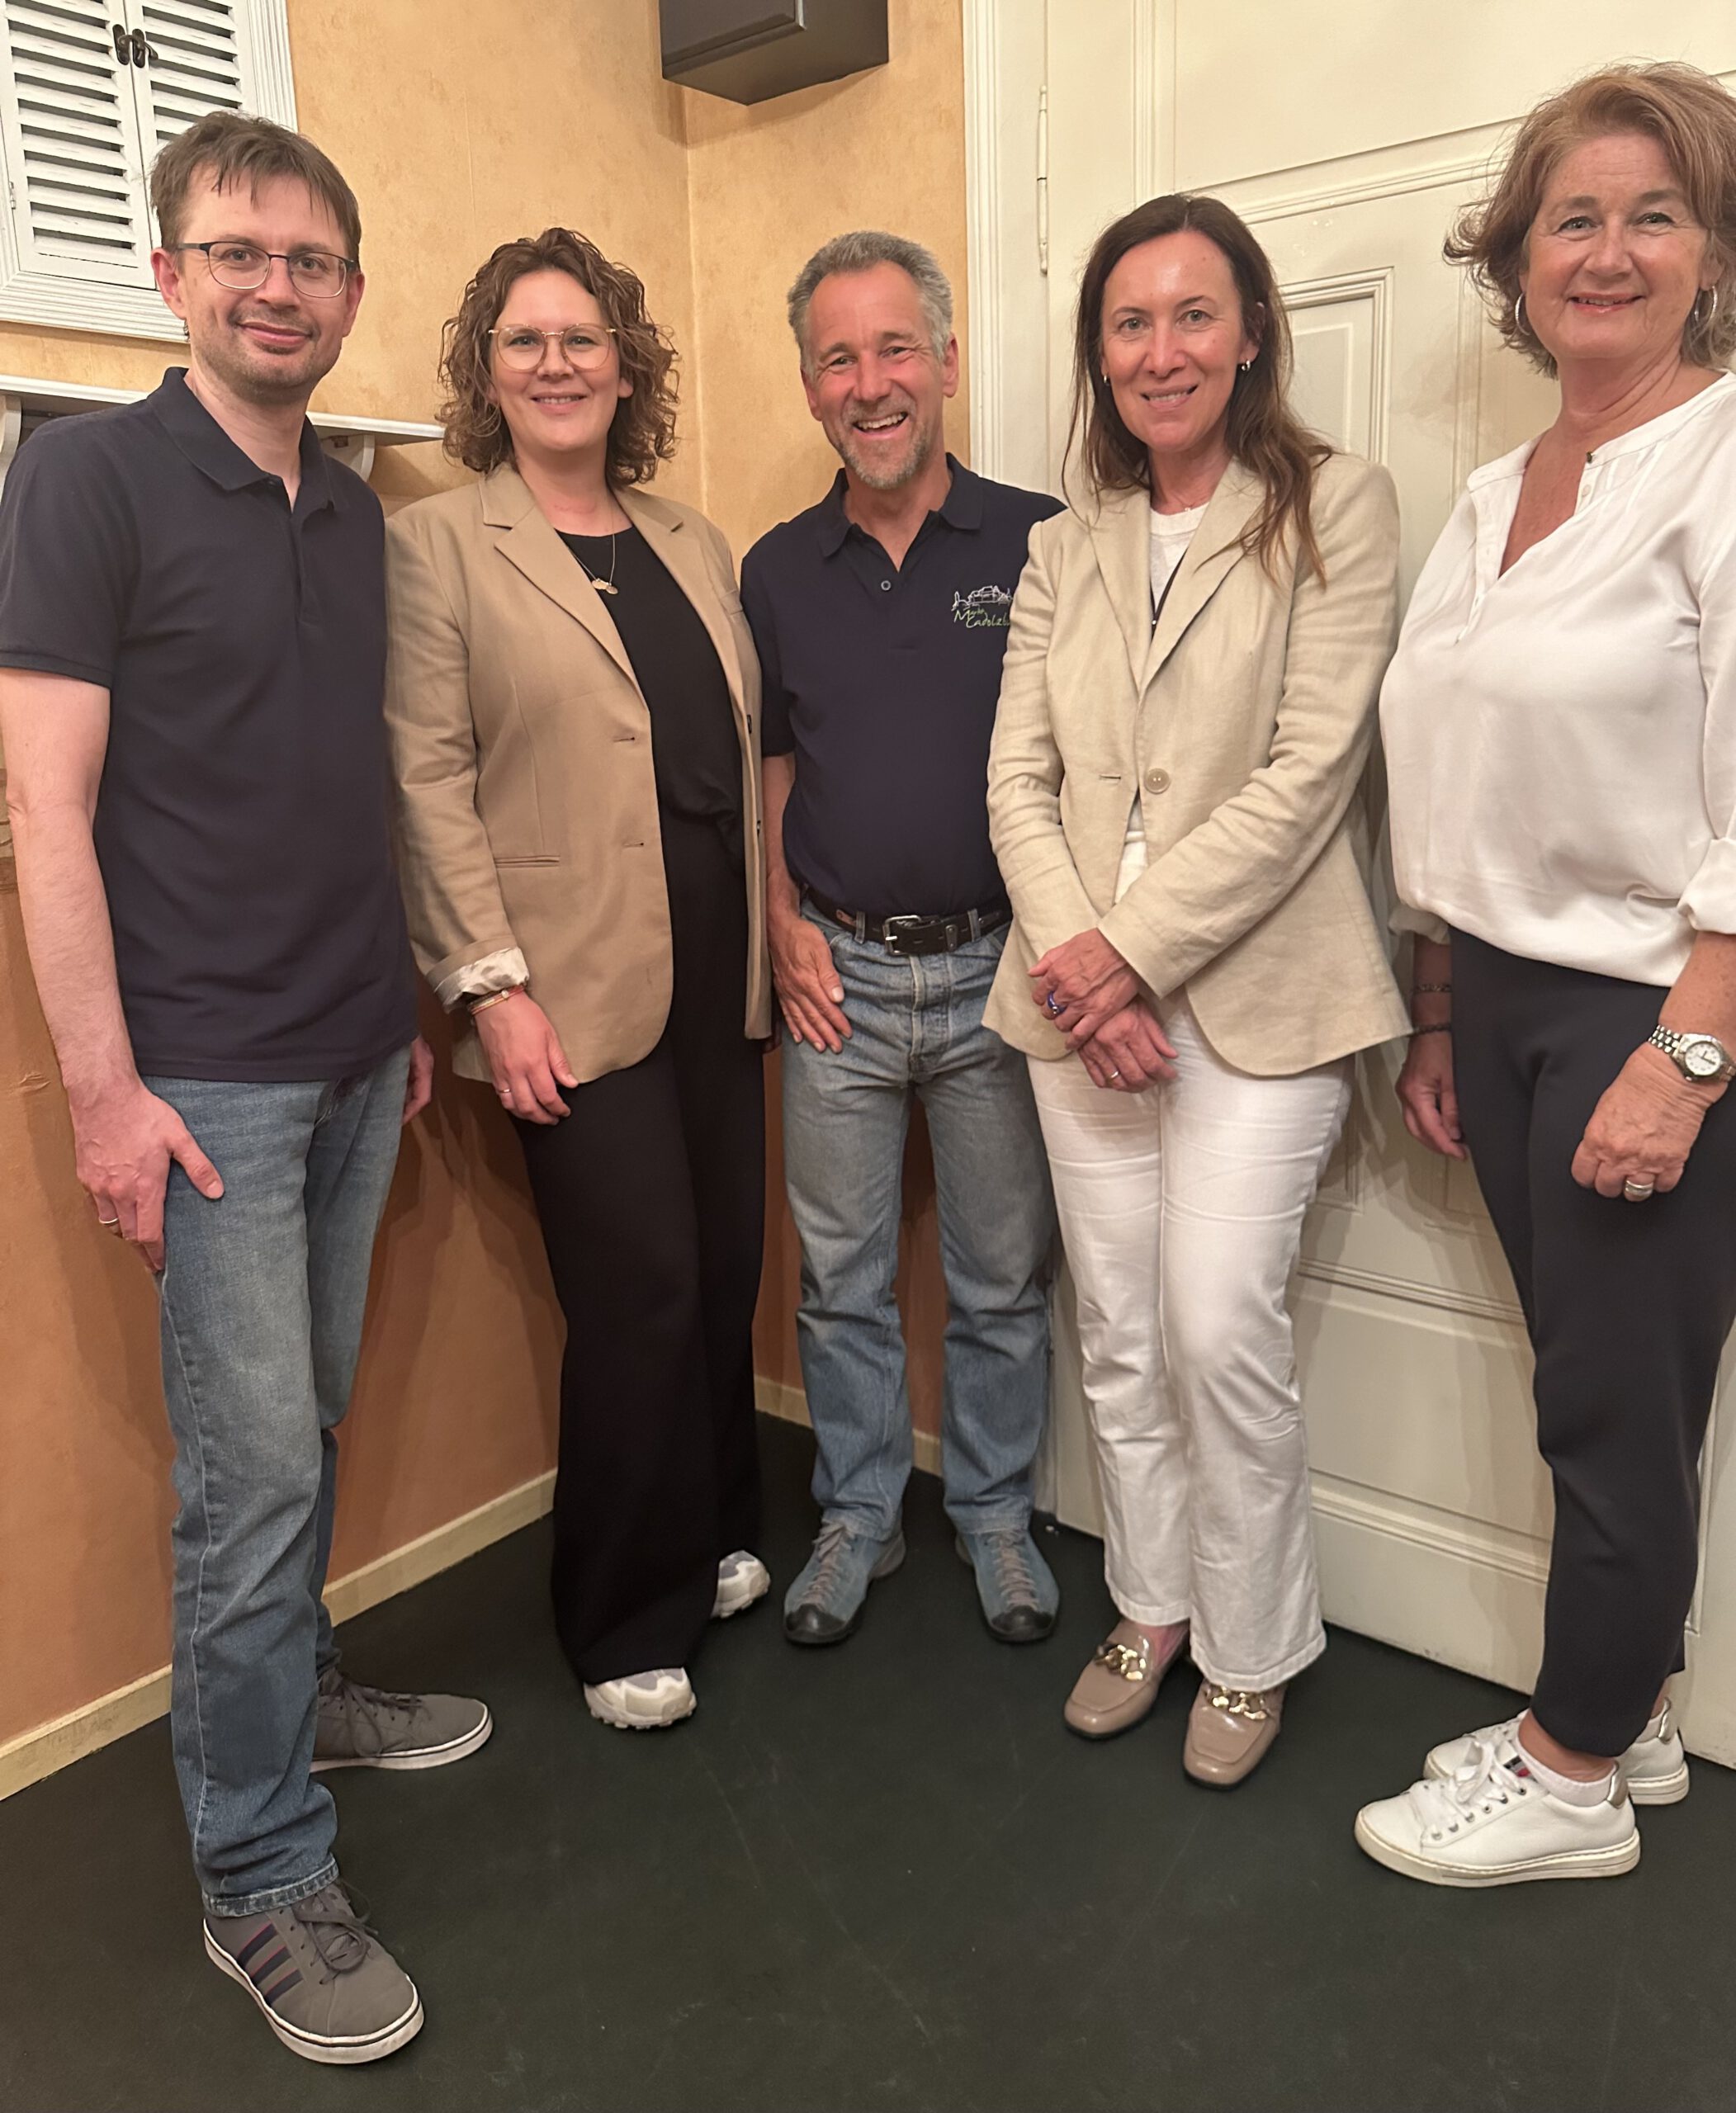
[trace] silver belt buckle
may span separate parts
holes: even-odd
[[[927,925],[933,920],[926,917],[911,914],[906,914],[882,919],[882,942],[885,950],[896,953],[901,951],[899,941],[906,932]]]

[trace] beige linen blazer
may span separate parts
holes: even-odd
[[[413,943],[422,970],[437,989],[459,969],[499,950],[518,948],[577,1077],[584,1082],[640,1061],[656,1044],[666,1022],[672,991],[671,940],[647,707],[606,605],[509,465],[474,484],[412,503],[387,522],[389,641],[387,711],[397,782],[400,873]],[[629,489],[620,502],[702,617],[726,675],[740,747],[750,948],[743,1033],[764,1038],[770,1024],[760,795],[759,668],[724,537],[693,508]],[[466,1019],[455,1049],[455,1068],[471,1078],[490,1075],[475,1031]]]
[[[1088,515],[1069,510],[1037,525],[1014,604],[989,769],[991,838],[1015,917],[986,1018],[1005,1041],[1038,1058],[1065,1056],[1063,1041],[1031,1003],[1028,970],[1046,950],[1085,929],[1100,927],[1157,1000],[1184,988],[1206,1038],[1225,1061],[1255,1075],[1290,1075],[1404,1033],[1407,1025],[1369,899],[1361,778],[1372,738],[1379,684],[1394,641],[1398,544],[1396,494],[1385,470],[1336,454],[1317,473],[1313,518],[1327,577],[1297,579],[1293,537],[1284,541],[1273,578],[1237,541],[1261,503],[1257,480],[1233,463],[1209,504],[1153,625],[1147,493],[1107,494]],[[1118,905],[1113,899],[1131,807],[1138,795],[1150,863]]]

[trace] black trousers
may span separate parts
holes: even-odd
[[[721,1558],[757,1542],[760,1513],[751,1335],[763,1250],[764,1133],[761,1052],[743,1036],[748,932],[742,877],[715,826],[665,814],[661,820],[674,941],[674,993],[669,1019],[656,1047],[640,1062],[565,1093],[571,1113],[552,1127],[518,1123],[567,1338],[562,1368],[552,1591],[558,1634],[576,1674],[589,1684],[690,1662],[709,1620]]]
[[[1573,1153],[1600,1097],[1657,1023],[1661,990],[1518,957],[1456,931],[1452,936],[1455,1068],[1464,1137],[1521,1300],[1533,1347],[1540,1449],[1553,1475],[1556,1513],[1542,1661],[1531,1706],[1543,1728],[1566,1746],[1590,1754],[1618,1756],[1642,1731],[1663,1680],[1682,1666],[1683,1630],[1696,1576],[1700,1457],[1724,1343],[1736,1317],[1736,1120],[1726,1099],[1710,1109],[1678,1188],[1638,1204],[1578,1188],[1569,1174]]]

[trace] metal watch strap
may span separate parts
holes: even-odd
[[[1708,1033],[1671,1029],[1659,1023],[1647,1039],[1674,1061],[1684,1077],[1696,1084],[1721,1083],[1736,1075],[1736,1063],[1719,1038]],[[1723,1061],[1716,1070],[1702,1074],[1690,1070],[1684,1060],[1684,1052],[1689,1044],[1710,1043],[1719,1051]]]

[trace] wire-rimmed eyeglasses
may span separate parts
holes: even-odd
[[[255,291],[268,280],[272,262],[284,262],[294,289],[307,299],[333,299],[343,293],[351,272],[360,270],[357,260],[318,248],[303,248],[293,253],[271,253],[253,243],[234,240],[177,243],[177,250],[196,250],[205,254],[213,278],[218,284],[234,291]]]

